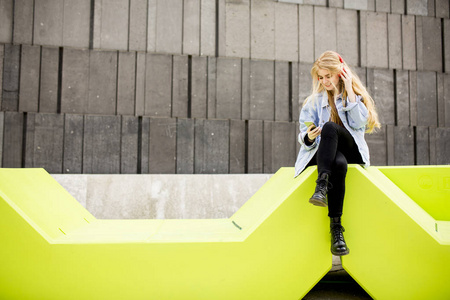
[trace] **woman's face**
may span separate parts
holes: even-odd
[[[319,69],[318,74],[318,79],[321,84],[328,90],[334,90],[336,86],[338,88],[339,78],[338,74],[332,74],[329,70],[323,69]],[[333,85],[334,83],[334,87]]]

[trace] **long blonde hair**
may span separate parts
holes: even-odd
[[[352,87],[356,95],[360,95],[362,97],[362,101],[365,105],[369,112],[368,121],[366,128],[367,128],[366,132],[370,133],[374,131],[374,129],[381,127],[376,110],[374,101],[355,72],[352,71],[339,54],[333,51],[326,51],[315,61],[311,69],[312,83],[312,94],[304,101],[303,105],[305,105],[309,99],[314,98],[314,94],[322,93],[326,90],[320,83],[318,79],[318,73],[319,69],[324,69],[329,71],[333,74],[337,74],[341,72],[342,63],[347,73],[352,74]],[[346,99],[346,93],[343,81],[340,78],[338,87],[334,87],[344,92],[343,93],[343,99]],[[327,91],[328,96],[330,97],[330,93]]]

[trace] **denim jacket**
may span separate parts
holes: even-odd
[[[304,169],[316,152],[322,136],[317,136],[313,144],[309,146],[305,144],[304,139],[307,132],[307,126],[303,123],[306,121],[312,121],[316,126],[321,127],[330,119],[331,108],[328,103],[328,97],[326,91],[322,94],[315,94],[311,100],[310,98],[301,111],[299,119],[300,125],[300,132],[298,138],[301,147],[295,165],[295,177],[297,177]],[[343,105],[342,96],[341,94],[336,102],[336,107],[339,116],[345,128],[350,132],[356,143],[364,163],[364,167],[370,166],[370,159],[368,146],[364,138],[368,116],[368,111],[362,100],[361,96],[356,95],[356,102],[350,102],[347,97],[346,105]]]

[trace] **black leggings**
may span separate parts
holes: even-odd
[[[328,199],[329,217],[338,217],[342,216],[344,196],[345,194],[345,179],[347,171],[347,167],[348,163],[353,164],[364,164],[356,144],[353,138],[347,129],[333,122],[326,122],[322,128],[321,135],[321,139],[318,150],[307,166],[317,165],[319,174],[324,173],[329,173],[329,181],[333,187],[328,192]]]

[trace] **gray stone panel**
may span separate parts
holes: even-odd
[[[42,46],[40,78],[39,101],[39,112],[52,113],[58,113],[58,83],[59,61],[59,48],[43,47]]]
[[[129,50],[142,51],[146,51],[147,43],[147,0],[130,0],[130,9],[129,32]]]
[[[299,80],[299,91],[298,96],[299,96],[298,100],[300,111],[306,98],[311,94],[312,84],[312,79],[310,73],[310,71],[313,65],[312,63],[310,64],[300,63],[299,66],[298,78]]]
[[[271,1],[251,1],[251,15],[250,19],[251,23],[251,40],[250,55],[252,59],[266,59],[273,60],[275,57],[275,2]]]
[[[88,174],[116,174],[120,173],[120,164],[121,146],[120,141],[121,129],[121,120],[120,116],[85,116],[83,147],[83,173]]]
[[[184,0],[183,13],[183,54],[199,55],[200,51],[200,0]]]
[[[418,97],[417,90],[418,92],[417,81],[417,72],[413,71],[409,71],[409,82],[410,102],[410,125],[412,126],[416,126],[417,124],[417,101]]]
[[[396,99],[397,123],[395,124],[402,126],[410,126],[410,102],[409,79],[409,72],[405,70],[396,70],[396,93],[397,91]]]
[[[121,156],[120,163],[121,161],[120,172],[122,174],[136,174],[138,170],[138,152],[139,118],[132,116],[123,116],[121,122],[122,122],[121,135]]]
[[[213,120],[195,119],[195,154],[194,165],[196,174],[212,174],[229,173],[229,158],[230,126],[228,120]]]
[[[299,5],[299,62],[314,62],[315,58],[314,49],[314,6]]]
[[[2,104],[3,88],[3,74],[4,56],[4,45],[0,44],[0,109],[2,108]]]
[[[230,136],[229,173],[232,174],[245,173],[246,161],[246,125],[244,120],[230,120]]]
[[[404,15],[405,13],[405,1],[403,0],[391,0],[391,11],[393,14],[397,14]]]
[[[375,0],[375,5],[377,13],[378,12],[383,12],[390,13],[391,11],[391,0]]]
[[[431,165],[435,165],[437,164],[436,155],[436,129],[438,128],[430,127],[428,128],[429,136],[429,145],[430,163]]]
[[[13,8],[13,0],[0,0],[0,43],[11,43],[13,39],[13,13],[14,15]]]
[[[443,89],[444,97],[444,101],[445,127],[450,127],[450,76],[449,74],[445,74],[444,77],[444,91]]]
[[[299,36],[298,29],[298,13],[296,7],[291,4],[281,3],[280,2],[275,5],[275,60],[294,61],[298,61],[299,55],[298,51],[299,45],[298,40]]]
[[[2,167],[7,168],[21,168],[22,166],[23,136],[24,114],[16,112],[4,112],[4,130],[3,143],[4,147],[2,160],[3,159]]]
[[[447,18],[447,20],[450,16],[450,4],[448,0],[436,0],[436,4],[435,2],[436,8],[436,17],[439,18]]]
[[[195,119],[177,119],[177,131],[176,150],[177,148],[176,157],[176,174],[194,174],[194,123]]]
[[[285,62],[276,61],[275,64],[275,121],[289,121],[289,100],[290,102],[289,95],[289,63]]]
[[[445,78],[445,74],[441,73],[437,73],[437,117],[438,127],[445,127]]]
[[[387,148],[386,146],[387,152],[387,165],[395,165],[395,142],[394,126],[392,125],[386,125],[386,142]]]
[[[200,5],[201,9],[200,16],[200,56],[215,56],[216,46],[216,5],[215,1],[205,0],[200,0]]]
[[[428,8],[428,16],[431,17],[435,17],[435,1],[433,0],[428,0],[427,6]]]
[[[16,0],[14,7],[14,21],[13,44],[32,44],[33,40],[33,30],[34,8],[34,1],[26,0]]]
[[[89,76],[89,50],[82,50],[67,48],[65,47],[63,55],[62,86],[61,113],[75,113],[80,114],[87,113],[86,109],[88,102]]]
[[[216,117],[222,119],[241,119],[241,59],[219,58],[217,60],[217,71],[216,94]]]
[[[148,0],[148,4],[147,25],[147,50],[148,52],[152,52],[156,51],[156,21],[157,11],[156,9],[158,0]]]
[[[241,87],[242,91],[241,95],[242,111],[242,117],[240,117],[244,120],[249,120],[250,118],[250,60],[248,59],[242,59],[242,82]]]
[[[113,51],[90,51],[89,78],[89,88],[87,113],[94,114],[99,114],[112,115],[116,114],[117,65],[117,52]]]
[[[177,124],[175,118],[150,118],[149,148],[149,173],[154,174],[174,174],[176,171],[176,158]]]
[[[216,118],[216,93],[217,79],[216,81],[217,73],[217,58],[213,57],[209,57],[207,58],[208,64],[208,68],[207,73],[208,71],[207,80],[207,98],[208,96],[207,103],[207,113],[208,119]]]
[[[3,144],[4,126],[4,112],[0,112],[0,168],[2,167],[3,157]]]
[[[1,111],[17,111],[19,104],[19,85],[20,52],[21,52],[20,45],[14,45],[6,44],[4,47],[3,77],[2,104]]]
[[[100,42],[98,46],[94,44],[94,48],[107,49],[128,50],[128,35],[129,13],[129,0],[101,0],[96,2],[96,10],[100,9],[100,19],[99,21],[100,27],[96,25],[95,20],[94,21],[94,30],[100,30]]]
[[[344,59],[347,64],[351,66],[357,66],[359,62],[359,56],[358,33],[358,16],[357,11],[353,10],[349,10],[337,9],[337,51]]]
[[[217,31],[218,31],[216,39],[217,41],[217,46],[216,53],[220,57],[227,56],[227,46],[233,42],[227,40],[227,32],[232,31],[229,29],[227,29],[227,23],[232,24],[236,23],[227,21],[227,16],[233,16],[233,13],[227,13],[228,7],[228,2],[225,0],[219,0],[214,2],[216,2],[217,18],[216,16],[217,22]],[[241,26],[245,30],[246,26]],[[246,18],[244,18],[244,23]],[[247,30],[250,32],[250,29]],[[250,28],[250,26],[247,27]]]
[[[368,87],[372,97],[376,104],[380,122],[383,124],[395,125],[395,111],[393,71],[386,69],[367,69],[367,75]]]
[[[208,99],[207,90],[207,86],[208,62],[206,57],[197,57],[192,57],[192,63],[191,86],[191,117],[196,118],[207,118],[207,103]]]
[[[255,57],[254,53],[250,54],[250,48],[259,47],[259,45],[253,45],[253,35],[256,32],[252,32],[252,44],[250,47],[250,27],[253,31],[253,24],[250,26],[250,0],[235,1],[225,0],[218,3],[225,2],[225,11],[223,19],[225,28],[221,29],[224,31],[219,30],[219,39],[222,34],[225,38],[224,40],[220,39],[219,41],[219,56],[237,57],[246,58]],[[221,20],[219,16],[219,26],[221,26]],[[223,47],[225,53],[220,52]],[[219,6],[219,15],[221,10],[221,6]],[[252,6],[254,5],[255,1],[252,1]],[[270,42],[274,42],[273,37]],[[272,53],[272,60],[273,58],[274,53]],[[273,28],[273,21],[272,23],[272,30]],[[251,12],[253,13],[254,7]],[[271,50],[274,51],[273,47]]]
[[[180,56],[178,55],[173,57],[173,73],[172,96],[172,117],[180,117],[184,118],[188,117],[188,100],[189,102],[188,93],[188,56]]]
[[[427,16],[428,14],[428,2],[433,0],[406,0],[407,14],[410,15],[416,15]]]
[[[40,46],[35,46],[23,45],[22,48],[21,63],[20,78],[19,105],[19,111],[32,112],[37,112],[39,104],[39,86],[40,66],[41,50]]]
[[[144,117],[140,117],[141,119],[141,134],[140,139],[141,137],[140,162],[140,166],[138,164],[138,168],[140,167],[140,173],[138,170],[138,173],[143,174],[148,174],[149,172],[149,165],[150,133],[150,118]]]
[[[416,34],[415,17],[411,16],[401,15],[402,21],[402,49],[403,69],[408,70],[416,70],[417,66],[416,61]]]
[[[271,155],[272,163],[272,173],[275,173],[279,168],[284,167],[290,167],[294,166],[296,158],[296,145],[297,141],[296,134],[296,124],[288,122],[273,122],[272,131],[272,151]]]
[[[395,165],[414,165],[415,161],[414,144],[414,136],[413,127],[407,126],[395,126],[394,129],[394,161]]]
[[[26,133],[25,168],[43,168],[50,173],[62,173],[63,157],[64,125],[64,115],[60,114],[43,114],[29,113],[27,116]]]
[[[344,8],[346,9],[363,10],[367,10],[368,6],[368,0],[344,0]]]
[[[297,63],[292,63],[291,69],[292,68],[291,72],[292,76],[291,77],[291,81],[292,93],[290,101],[291,103],[291,112],[290,121],[297,121],[299,118],[300,107],[299,106],[299,64]]]
[[[136,52],[119,52],[118,59],[117,100],[117,115],[135,115],[135,99],[136,77]]]
[[[273,155],[272,150],[273,142],[272,144],[273,134],[273,126],[274,122],[272,121],[264,121],[263,126],[263,172],[266,173],[274,173],[273,169],[272,168],[273,163],[272,156]]]
[[[337,23],[336,8],[317,7],[317,5],[314,9],[314,54],[316,60],[324,51],[330,50],[337,51]]]
[[[436,163],[439,165],[446,165],[450,164],[450,128],[437,128],[436,131]]]
[[[183,2],[176,0],[157,0],[156,35],[156,52],[170,53],[175,54],[182,54],[182,28]]]
[[[430,163],[430,147],[429,132],[429,128],[427,127],[418,127],[420,126],[416,127],[416,135],[415,139],[416,145],[415,144],[416,150],[416,164],[419,165],[429,165]]]
[[[145,111],[145,101],[146,67],[146,53],[138,52],[137,51],[136,74],[136,87],[135,94],[136,92],[135,114],[140,116],[144,115]]]
[[[374,166],[387,166],[387,143],[386,130],[386,126],[382,126],[378,131],[370,134],[366,133],[365,138],[367,142],[369,148],[370,158],[370,164]]]
[[[388,37],[389,69],[402,69],[402,60],[401,27],[401,15],[395,14],[388,14]]]
[[[150,116],[171,117],[171,93],[172,85],[171,87],[172,79],[172,56],[168,55],[151,54],[147,54],[146,61],[146,73],[145,96],[145,115]]]
[[[62,45],[63,39],[63,29],[64,7],[64,1],[56,0],[35,0],[34,15],[34,30],[33,43],[39,45],[45,45],[58,46]]]
[[[64,146],[63,151],[64,155],[63,160],[63,173],[72,174],[79,174],[83,173],[83,146],[84,124],[84,119],[82,115],[65,114],[64,133]]]
[[[344,0],[329,0],[329,5],[330,7],[343,8],[344,6]]]
[[[443,56],[444,62],[445,72],[450,74],[450,20],[448,19],[444,19],[444,29],[443,27],[444,36],[443,40],[444,46],[444,50],[443,48],[444,54],[444,58]]]
[[[437,103],[437,93],[436,86],[437,88],[436,72],[417,72],[417,126],[438,126]]]
[[[250,63],[251,72],[250,70],[250,119],[255,120],[274,120],[274,61],[262,61],[252,60]]]
[[[442,20],[431,17],[416,17],[416,38],[417,46],[417,69],[420,70],[433,71],[442,72],[443,68],[442,53],[442,44],[441,21]]]
[[[367,75],[366,77],[367,70],[366,68],[354,67],[353,66],[353,70],[359,78],[364,86],[367,86]]]
[[[63,46],[87,48],[89,47],[90,29],[90,22],[91,0],[76,0],[78,1],[64,0],[63,37]]]
[[[248,156],[247,160],[248,168],[248,173],[263,173],[263,151],[264,147],[263,142],[264,144],[263,136],[264,138],[263,129],[263,121],[257,120],[249,120],[248,123]]]
[[[387,13],[370,12],[366,12],[366,25],[365,32],[361,31],[362,36],[361,43],[364,43],[366,48],[366,57],[364,57],[365,64],[362,63],[362,66],[370,67],[383,68],[388,68],[388,38],[387,34],[388,30],[387,25]],[[365,13],[361,12],[361,16]],[[363,63],[363,57],[362,60]]]

